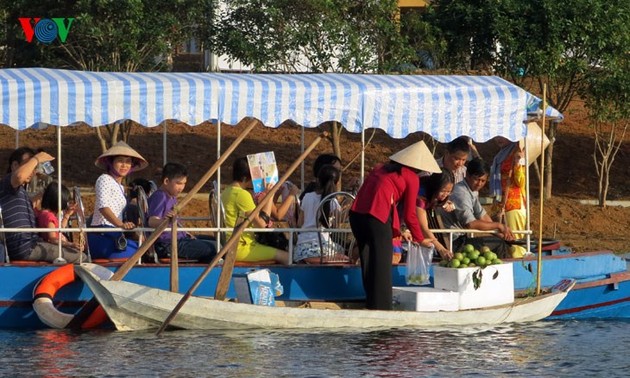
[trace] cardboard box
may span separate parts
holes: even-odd
[[[246,274],[234,274],[233,279],[238,302],[252,304],[270,306],[275,306],[275,296],[282,294],[282,287],[279,282],[277,274],[271,272],[267,269],[263,269],[250,272]]]
[[[393,287],[393,294],[394,310],[409,311],[426,311],[430,312],[441,311],[457,311],[459,307],[459,294],[455,292],[442,290],[429,287]]]
[[[459,309],[466,309],[479,308],[512,303],[514,300],[514,290],[513,267],[511,263],[491,265],[481,270],[481,285],[475,290],[473,280],[473,274],[479,270],[479,268],[448,268],[436,266],[433,267],[434,275],[434,288],[457,292],[459,296]]]

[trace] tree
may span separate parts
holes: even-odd
[[[169,61],[177,46],[194,37],[203,37],[208,30],[207,24],[214,6],[214,0],[122,0],[116,1],[102,0],[59,1],[36,4],[22,0],[14,1],[0,0],[5,28],[2,51],[5,55],[4,67],[26,67],[30,66],[55,67],[95,71],[156,71],[169,69]],[[35,40],[27,42],[18,17],[61,17],[73,19],[66,41],[56,40],[49,44],[43,44]],[[98,136],[104,149],[120,140],[127,140],[131,125],[128,121],[107,126],[107,139],[97,127]]]
[[[350,0],[311,0],[298,2],[290,0],[234,0],[226,2],[226,8],[217,15],[215,22],[216,33],[210,41],[211,48],[217,53],[224,54],[253,67],[254,71],[297,72],[303,71],[318,72],[381,72],[398,63],[409,51],[399,33],[395,19],[397,9],[396,0],[358,2]]]
[[[630,28],[617,29],[618,24],[608,23],[612,33],[608,35],[615,40],[615,49],[608,50],[601,58],[601,65],[593,68],[588,75],[586,87],[582,93],[593,129],[594,137],[594,152],[593,157],[598,178],[598,202],[601,207],[606,206],[611,168],[616,156],[622,145],[630,123]],[[621,26],[630,24],[630,11],[623,16],[615,19],[622,22]]]
[[[209,40],[212,50],[252,66],[254,71],[291,72],[340,72],[349,73],[372,72],[384,72],[409,59],[413,53],[400,33],[396,18],[398,10],[396,0],[375,0],[359,2],[351,0],[307,0],[303,1],[281,0],[226,0],[226,8],[217,15],[215,22],[216,35]],[[343,129],[338,122],[327,122],[319,127],[329,130],[334,153],[341,157],[339,145]]]

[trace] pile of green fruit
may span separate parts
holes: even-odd
[[[443,259],[439,265],[445,267],[458,268],[479,267],[483,268],[489,265],[494,265],[503,264],[502,260],[498,259],[497,255],[486,246],[482,246],[481,250],[476,250],[472,244],[466,244],[460,251],[455,253],[453,258],[450,260]]]

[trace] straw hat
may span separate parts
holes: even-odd
[[[391,156],[390,159],[391,160],[411,168],[433,173],[437,173],[441,172],[441,168],[438,165],[435,159],[426,145],[423,140],[419,142],[415,143]]]
[[[542,152],[541,147],[541,138],[543,137],[542,130],[536,122],[529,122],[527,125],[527,133],[525,138],[527,139],[528,165],[530,165],[540,156]],[[544,145],[543,150],[546,149],[550,142],[546,135],[544,135]],[[525,146],[525,139],[519,139],[519,146],[522,150]]]
[[[108,169],[106,158],[110,157],[121,156],[127,156],[132,158],[133,162],[133,170],[136,171],[144,169],[148,166],[148,162],[137,152],[127,144],[123,141],[119,141],[96,159],[95,164],[98,167],[102,169]]]

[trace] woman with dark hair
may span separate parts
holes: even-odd
[[[320,154],[316,159],[313,165],[313,176],[314,180],[307,184],[299,199],[302,201],[304,197],[307,193],[314,192],[318,187],[318,180],[319,172],[322,167],[327,165],[331,165],[338,169],[341,173],[341,160],[338,156],[331,154]]]
[[[419,171],[440,172],[440,168],[422,140],[391,156],[388,163],[374,167],[359,190],[350,212],[350,224],[358,245],[362,272],[363,284],[366,295],[366,305],[367,309],[392,310],[392,256],[393,252],[392,239],[401,235],[397,204],[403,202],[403,218],[410,231],[409,235],[403,236],[409,242],[415,241],[428,247],[433,241],[424,237],[420,228],[416,212],[416,201],[420,184],[418,176]]]
[[[96,180],[95,191],[95,199],[94,212],[91,224],[94,227],[114,227],[129,230],[136,227],[135,222],[124,221],[123,215],[127,202],[124,186],[122,185],[123,179],[131,173],[147,168],[148,163],[140,154],[122,141],[116,144],[99,156],[95,162],[96,166],[106,171]],[[110,232],[98,233],[92,232],[87,234],[92,258],[127,258],[134,254],[138,247],[137,242],[133,240],[127,240],[121,232]]]
[[[449,169],[443,169],[441,173],[435,173],[423,180],[423,185],[420,191],[416,204],[416,210],[421,229],[425,238],[433,239],[433,243],[437,251],[443,259],[452,259],[453,253],[436,238],[430,229],[428,216],[430,212],[437,208],[441,208],[446,211],[450,211],[454,210],[454,205],[449,201],[449,197],[454,185],[454,175]]]
[[[246,157],[242,157],[235,160],[233,164],[233,181],[221,194],[221,201],[225,211],[225,227],[234,227],[241,220],[245,219],[256,207],[253,196],[247,189],[251,187],[252,183],[252,179],[247,159]],[[240,237],[235,260],[240,261],[254,262],[266,260],[274,260],[285,265],[289,263],[288,252],[258,243],[253,232],[243,232]],[[254,227],[262,228],[267,227],[273,204],[273,201],[269,201],[266,205],[254,219],[252,223]],[[229,239],[230,234],[226,235]],[[271,188],[270,184],[267,189]]]
[[[340,171],[334,165],[325,165],[319,169],[318,180],[318,185],[315,191],[306,193],[300,204],[300,210],[298,224],[301,228],[308,229],[317,228],[317,210],[320,206],[321,200],[330,194],[336,192],[337,184],[340,178]],[[320,237],[324,251],[334,251],[343,252],[343,248],[332,241],[328,233],[322,232],[319,236],[317,232],[299,232],[297,241],[293,258],[294,262],[317,263],[321,261],[322,248],[320,248]],[[334,212],[340,210],[340,204],[335,200],[325,202],[320,224],[327,224],[327,221]]]
[[[36,216],[38,228],[48,228],[55,229],[59,228],[59,221],[57,215],[59,211],[59,196],[58,183],[53,180],[46,188],[43,194],[41,202],[41,209]],[[68,224],[69,219],[75,211],[74,206],[69,206],[70,196],[70,192],[65,185],[61,185],[61,210],[63,213],[61,224],[61,228],[66,228]],[[61,239],[62,246],[75,249],[82,252],[84,246],[79,243],[73,243],[68,240],[65,235],[56,231],[39,233],[43,240],[55,244]]]

